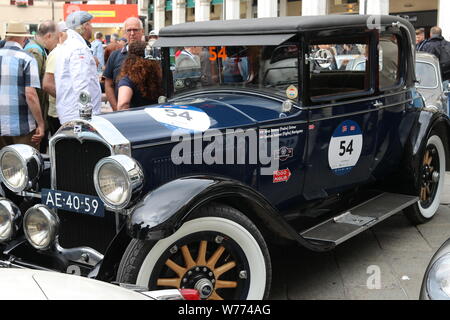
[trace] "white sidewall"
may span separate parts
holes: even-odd
[[[169,237],[158,241],[150,251],[144,260],[137,277],[137,285],[143,286],[147,286],[151,273],[154,268],[157,261],[169,247],[171,245],[178,240],[188,235],[198,232],[207,231],[218,232],[227,235],[237,243],[243,251],[246,257],[250,267],[250,286],[247,298],[249,300],[259,300],[263,298],[266,286],[266,265],[263,254],[258,243],[247,229],[233,221],[227,219],[216,217],[205,217],[188,221],[182,225],[182,227]]]
[[[441,140],[438,136],[434,135],[429,138],[427,145],[433,144],[436,148],[438,152],[440,165],[439,172],[439,178],[438,189],[435,198],[432,204],[427,208],[423,208],[420,204],[420,200],[418,203],[418,207],[420,212],[422,216],[428,219],[434,216],[438,209],[440,204],[441,196],[443,190],[445,174],[445,150]]]

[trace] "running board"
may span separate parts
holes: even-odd
[[[417,196],[413,196],[390,193],[383,193],[337,216],[307,230],[301,233],[302,237],[309,241],[322,242],[338,245],[373,226],[420,200]]]

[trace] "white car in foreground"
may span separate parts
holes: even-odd
[[[185,290],[170,289],[166,290],[146,291],[142,288],[140,289],[134,286],[129,288],[116,285],[75,275],[29,269],[7,268],[0,268],[0,300],[199,300],[198,291],[189,289]]]

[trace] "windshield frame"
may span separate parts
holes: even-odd
[[[291,34],[292,36],[285,41],[278,44],[278,46],[286,44],[296,45],[298,47],[297,56],[297,73],[298,75],[296,85],[299,93],[296,99],[289,99],[279,90],[251,87],[247,87],[241,84],[235,85],[231,85],[204,87],[193,90],[179,92],[175,92],[173,77],[173,74],[171,70],[171,64],[170,49],[174,47],[162,47],[161,62],[162,63],[164,88],[168,99],[172,99],[180,97],[197,95],[203,92],[220,91],[226,92],[235,91],[245,91],[251,94],[263,95],[278,100],[290,100],[293,102],[295,109],[302,109],[305,94],[303,94],[304,90],[303,75],[301,71],[303,63],[303,46],[302,41],[298,41],[304,36],[300,32],[296,34]],[[220,46],[216,44],[221,40],[216,38],[214,42],[209,44],[209,46]],[[273,43],[266,44],[262,43],[256,46],[273,46]]]

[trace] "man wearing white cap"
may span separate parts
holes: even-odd
[[[30,145],[37,148],[44,135],[45,127],[44,121],[42,117],[38,96],[35,89],[40,87],[38,68],[36,60],[25,52],[23,48],[26,39],[32,35],[28,34],[25,24],[18,22],[11,22],[7,24],[6,35],[6,41],[4,47],[0,49],[0,64],[1,68],[0,77],[0,149],[5,146],[18,143]]]
[[[82,35],[93,31],[90,20],[94,17],[87,12],[83,11],[77,11],[70,14],[66,19],[67,33],[67,39],[61,47],[60,53],[58,53],[56,67],[54,75],[56,87],[56,109],[61,124],[74,120],[79,119],[78,100],[81,92],[86,91],[90,94],[94,115],[101,113],[101,91],[99,81],[97,75],[97,67],[92,53]]]
[[[43,82],[43,88],[49,95],[49,105],[47,117],[48,127],[50,132],[52,136],[54,135],[61,125],[59,121],[57,112],[56,107],[56,95],[55,80],[54,75],[56,67],[56,61],[61,49],[61,45],[64,43],[67,38],[67,27],[65,22],[63,20],[57,24],[57,28],[59,41],[58,45],[48,54],[45,72]]]

